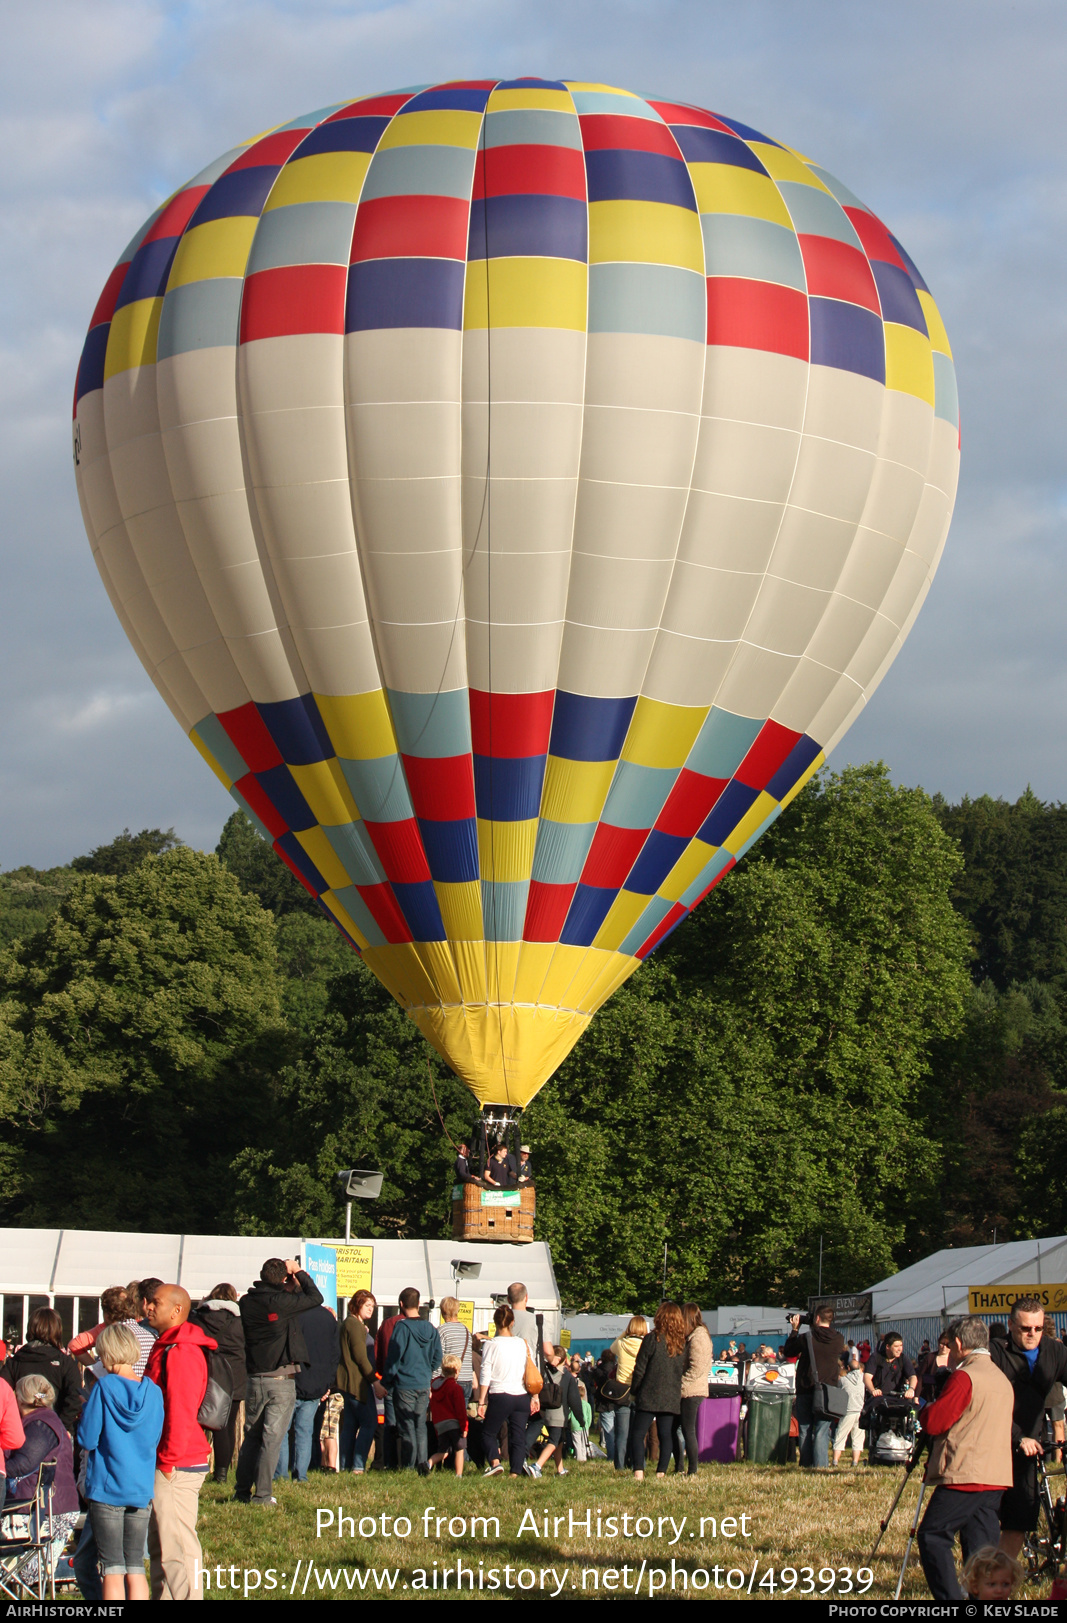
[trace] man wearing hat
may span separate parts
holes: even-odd
[[[534,1181],[534,1174],[532,1164],[530,1160],[530,1146],[524,1143],[520,1148],[518,1163],[513,1165],[512,1170],[517,1188],[533,1187]]]

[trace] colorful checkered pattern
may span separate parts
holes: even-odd
[[[145,667],[201,754],[299,879],[482,1101],[524,1105],[565,1057],[596,1009],[734,865],[810,777],[889,667],[925,596],[947,534],[959,459],[958,407],[949,341],[927,285],[889,230],[832,176],[790,148],[728,117],[598,84],[521,79],[425,86],[321,109],[227,153],[158,209],[121,257],[93,314],[75,385],[75,451],[84,519],[108,593]]]

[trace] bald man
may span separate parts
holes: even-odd
[[[146,1376],[160,1387],[164,1400],[164,1425],[157,1451],[153,1506],[148,1539],[153,1599],[201,1600],[201,1548],[196,1532],[199,1492],[207,1473],[210,1448],[208,1435],[198,1423],[197,1414],[205,1394],[208,1376],[207,1353],[218,1345],[197,1324],[188,1322],[191,1298],[180,1285],[164,1283],[155,1286],[144,1302],[145,1319],[158,1336],[147,1363]]]

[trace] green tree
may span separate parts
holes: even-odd
[[[0,875],[0,947],[42,930],[69,891],[76,873],[90,873],[118,875],[128,873],[148,855],[157,855],[181,843],[173,830],[145,829],[133,836],[127,828],[109,844],[100,846],[87,855],[75,857],[70,864],[43,871],[25,866]]]
[[[1067,994],[1067,805],[1043,803],[1028,789],[1015,804],[985,796],[950,806],[937,796],[934,808],[943,827],[959,842],[965,860],[953,888],[954,901],[970,927],[975,945],[974,974],[976,981],[990,980],[999,991],[1034,979]]]
[[[1020,1197],[1016,1220],[1017,1237],[1030,1237],[1067,1232],[1067,1094],[1059,1092],[1046,1111],[1024,1123],[1018,1136],[1017,1163],[1017,1183]]]
[[[663,1243],[668,1243],[668,1290],[706,1300],[797,1300],[815,1289],[819,1235],[825,1235],[823,1288],[853,1289],[892,1269],[895,1253],[906,1252],[910,1218],[939,1181],[939,1157],[915,1116],[933,1041],[958,1029],[968,984],[966,931],[948,898],[961,859],[921,791],[894,789],[883,768],[852,769],[810,785],[768,837],[652,960],[603,1009],[548,1090],[530,1107],[529,1130],[538,1145],[540,1223],[576,1302],[607,1306],[654,1300],[661,1285]]]
[[[47,870],[39,870],[26,866],[0,874],[0,946],[5,946],[17,939],[31,935],[44,928],[68,891],[72,880],[71,868],[65,866]]]
[[[4,1119],[5,1222],[102,1228],[224,1231],[231,1190],[229,1163],[255,1134],[265,1075],[284,1048],[272,920],[215,857],[179,848],[148,859],[120,877],[90,874],[79,877],[45,929],[0,954],[0,1118]]]
[[[96,847],[89,854],[73,858],[70,867],[76,873],[103,874],[121,876],[128,874],[140,865],[146,857],[162,855],[182,844],[173,828],[164,831],[159,829],[143,829],[134,836],[126,827],[120,835],[107,844]]]
[[[988,1242],[994,1229],[1001,1238],[1033,1231],[1033,1188],[1021,1175],[1031,1160],[1022,1147],[1042,1137],[1039,1123],[1067,1088],[1067,806],[1042,803],[1029,789],[1015,804],[985,796],[951,805],[936,797],[934,806],[942,826],[958,841],[966,861],[953,886],[953,901],[969,926],[974,949],[972,968],[974,984],[961,1034],[935,1049],[932,1085],[924,1107],[931,1134],[944,1145],[945,1186],[939,1210],[932,1210],[925,1230],[962,1245]]]
[[[353,1220],[360,1234],[410,1238],[444,1236],[450,1232],[451,1140],[465,1135],[477,1108],[467,1089],[444,1065],[391,997],[348,947],[346,969],[330,981],[325,1011],[316,1031],[306,1037],[298,1056],[272,1077],[261,1106],[266,1126],[258,1147],[251,1146],[235,1160],[237,1230],[248,1233],[291,1232],[335,1234],[343,1232],[344,1200],[335,1174],[353,1166],[381,1169],[385,1175],[380,1199],[357,1207]]]

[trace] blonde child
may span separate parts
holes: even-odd
[[[466,1399],[457,1379],[462,1366],[459,1355],[450,1354],[443,1357],[440,1375],[432,1380],[430,1394],[430,1417],[437,1437],[438,1451],[430,1458],[429,1465],[432,1470],[443,1463],[449,1452],[453,1452],[455,1475],[463,1475],[467,1424]]]
[[[991,1601],[1008,1600],[1022,1582],[1025,1575],[1022,1566],[1003,1550],[986,1545],[973,1554],[967,1561],[962,1572],[963,1583],[971,1600]]]

